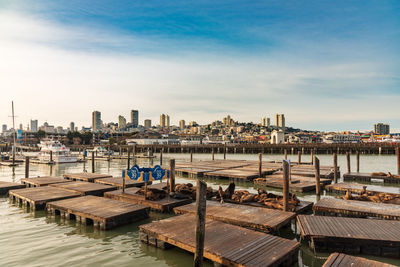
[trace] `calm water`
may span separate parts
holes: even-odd
[[[44,211],[28,212],[9,203],[8,198],[0,198],[0,266],[142,266],[192,266],[193,255],[178,249],[162,250],[142,244],[138,238],[138,225],[172,216],[152,212],[150,218],[145,221],[120,227],[110,231],[98,231],[89,226],[82,226],[71,221],[48,217]],[[361,155],[360,171],[365,172],[380,171],[396,173],[396,158],[392,156]],[[67,172],[81,172],[85,170],[91,171],[91,164],[66,164],[51,166],[30,164],[30,177],[47,175],[60,176]],[[299,252],[299,266],[321,266],[329,254],[322,254],[314,255],[305,242]],[[126,167],[126,160],[113,160],[112,162],[96,161],[96,173],[108,173],[120,178],[122,169]],[[19,182],[24,175],[24,165],[14,168],[0,166],[0,180]],[[188,154],[164,154],[165,163],[169,158],[174,158],[178,161],[186,161],[190,158]],[[257,155],[228,154],[227,159],[237,159],[258,160]],[[295,225],[292,223],[292,227],[282,230],[280,235],[286,238],[295,239]],[[318,155],[321,165],[332,165],[332,155]],[[346,169],[346,158],[339,154],[338,163],[343,173]],[[212,180],[207,183],[216,189],[219,184],[227,185],[228,181],[220,180]],[[274,155],[264,154],[263,160],[281,160],[283,155]],[[400,266],[400,261],[391,259],[368,257]],[[194,160],[211,159],[211,154],[194,154]],[[315,201],[315,194],[305,194],[298,196],[304,200]],[[252,183],[242,183],[237,186],[243,189],[254,190]],[[177,182],[194,182],[196,180],[177,176]],[[310,161],[309,155],[303,155],[302,161]],[[288,155],[288,158],[297,161],[297,155]],[[145,166],[151,164],[143,160],[140,165]],[[352,169],[355,170],[355,156],[353,159]],[[222,155],[216,155],[216,159],[222,159]],[[279,190],[268,189],[272,192],[279,192]],[[391,190],[399,190],[396,186]],[[210,262],[205,266],[213,266]],[[157,159],[153,162],[158,163]]]

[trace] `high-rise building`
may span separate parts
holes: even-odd
[[[146,119],[145,121],[144,119],[144,127],[148,129],[152,127],[151,123],[152,125],[152,123],[150,119]]]
[[[165,128],[166,126],[166,118],[165,114],[161,114],[160,117],[160,127]]]
[[[124,116],[120,115],[118,117],[118,128],[121,129],[126,127],[126,120]]]
[[[38,132],[38,120],[31,120],[30,123],[30,128],[31,132]]]
[[[270,125],[270,118],[265,117],[263,118],[262,119],[262,126],[265,127],[269,127]]]
[[[139,123],[139,111],[137,110],[131,110],[131,122],[134,127],[138,127]]]
[[[185,127],[185,120],[181,120],[180,119],[179,124],[180,129],[184,129]]]
[[[234,120],[229,116],[231,115],[227,115],[227,117],[223,118],[223,125],[226,127],[233,127],[235,124]]]
[[[7,126],[8,125],[4,124],[2,126],[2,131],[3,133],[7,131]]]
[[[97,111],[93,111],[92,114],[92,131],[100,131],[102,127],[101,114],[101,112]]]
[[[374,130],[375,134],[384,135],[386,135],[390,133],[390,128],[389,124],[379,123],[378,123],[374,125]]]
[[[72,133],[75,129],[75,123],[74,122],[70,122],[70,130]]]
[[[166,115],[166,120],[165,124],[166,122],[166,127],[169,128],[170,126],[170,119],[169,115]]]
[[[276,114],[275,120],[275,124],[277,127],[283,129],[281,130],[285,130],[285,118],[284,114]]]

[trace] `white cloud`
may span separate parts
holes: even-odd
[[[160,113],[169,113],[174,124],[181,119],[194,120],[205,124],[228,114],[241,121],[257,121],[266,114],[272,117],[276,113],[285,113],[289,124],[304,128],[317,127],[330,120],[332,129],[341,128],[334,125],[359,120],[368,122],[384,118],[389,121],[397,119],[397,114],[382,108],[373,108],[377,101],[393,108],[398,102],[400,97],[383,94],[365,95],[361,92],[362,99],[347,98],[346,93],[354,98],[354,91],[349,91],[349,87],[366,86],[370,93],[373,86],[365,82],[388,78],[372,63],[308,64],[301,57],[296,59],[297,64],[292,64],[293,58],[283,56],[267,58],[240,54],[235,57],[208,53],[194,54],[190,56],[162,55],[120,52],[117,47],[137,46],[139,50],[157,41],[114,32],[95,30],[91,28],[64,26],[15,13],[4,13],[0,14],[0,76],[1,80],[0,123],[7,123],[11,100],[15,100],[17,121],[26,124],[32,118],[66,126],[72,120],[78,125],[90,126],[90,118],[92,110],[101,110],[104,121],[116,121],[119,114],[127,116],[131,108],[140,109],[140,120],[150,118],[157,124]],[[331,96],[337,89],[339,96]],[[158,42],[169,42],[162,39]]]

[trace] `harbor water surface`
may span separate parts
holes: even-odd
[[[193,255],[179,249],[162,250],[142,244],[139,239],[138,225],[161,219],[174,215],[152,212],[149,219],[117,228],[109,231],[99,231],[90,226],[84,226],[71,221],[60,220],[59,216],[52,218],[43,211],[31,212],[18,207],[11,204],[7,197],[0,197],[0,245],[1,249],[0,266],[193,266]],[[85,163],[62,164],[51,166],[34,164],[30,164],[30,176],[61,176],[65,173],[91,171],[91,162]],[[387,172],[396,173],[396,157],[392,155],[361,155],[360,172]],[[299,266],[321,266],[329,254],[315,254],[308,248],[307,243],[303,242],[299,255]],[[104,161],[95,161],[96,173],[107,173],[117,177],[121,177],[122,170],[127,167],[127,160],[119,160],[115,159],[110,162]],[[24,176],[25,166],[21,165],[14,168],[0,165],[0,181],[8,181],[19,182]],[[177,162],[190,160],[188,154],[163,154],[164,164],[171,158],[175,158]],[[282,237],[293,239],[298,238],[295,233],[296,225],[292,222],[292,227],[280,231]],[[258,160],[258,155],[227,154],[228,159],[235,159]],[[216,188],[220,185],[226,186],[230,181],[224,180],[206,180],[209,186]],[[366,256],[361,256],[400,266],[400,260]],[[332,165],[332,155],[318,155],[322,165]],[[338,155],[338,163],[342,173],[346,172],[346,159],[344,155]],[[256,192],[251,182],[236,184],[238,188]],[[263,160],[281,160],[283,155],[271,154],[263,154]],[[211,160],[211,154],[194,154],[194,160]],[[302,194],[298,197],[303,200],[315,201],[315,194]],[[195,179],[181,177],[177,177],[176,183],[185,182],[195,183]],[[141,160],[137,163],[142,166],[147,166],[152,163],[147,160]],[[310,155],[303,155],[302,162],[310,161]],[[297,155],[287,155],[290,160],[297,161]],[[355,156],[352,156],[352,170],[355,170]],[[270,192],[280,193],[280,190],[266,188]],[[399,187],[391,186],[391,190],[399,192]],[[222,159],[222,155],[216,154],[216,159]],[[157,164],[159,159],[155,158],[153,163]],[[206,266],[212,266],[211,262],[206,262]]]

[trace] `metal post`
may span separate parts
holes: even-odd
[[[205,182],[198,179],[197,181],[196,200],[196,248],[194,258],[194,267],[199,267],[203,266],[204,241],[205,239],[206,207],[206,193],[207,185]]]

